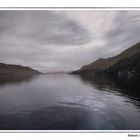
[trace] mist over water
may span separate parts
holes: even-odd
[[[140,98],[137,90],[128,90],[125,86],[124,88],[120,85],[111,80],[101,76],[97,77],[91,77],[75,75],[65,74],[47,74],[45,75],[40,75],[32,77],[26,79],[14,80],[8,80],[0,83],[0,130],[126,130],[130,129],[132,130],[136,130],[140,129]]]

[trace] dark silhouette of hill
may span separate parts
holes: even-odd
[[[16,65],[8,64],[0,63],[0,84],[14,83],[18,83],[24,81],[30,80],[33,76],[40,74],[41,74],[40,72],[29,67],[22,66],[20,65]]]
[[[0,63],[0,74],[39,74],[40,72],[29,67],[18,65],[8,64]]]
[[[88,65],[86,65],[80,68],[79,70],[71,72],[74,74],[89,74],[87,73],[94,74],[106,74],[110,76],[125,78],[128,78],[139,77],[140,73],[140,43],[138,43],[133,46],[127,49],[121,53],[113,57],[107,58],[101,58],[92,63]]]

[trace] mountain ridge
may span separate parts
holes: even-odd
[[[76,74],[85,74],[89,73],[96,74],[98,73],[103,74],[113,75],[116,76],[121,71],[125,71],[125,73],[129,73],[129,71],[133,70],[133,73],[135,70],[135,73],[139,73],[140,69],[139,64],[140,66],[140,42],[138,42],[138,43],[130,47],[119,54],[115,56],[107,58],[102,58],[98,59],[95,61],[87,65],[85,65],[78,70],[71,73]],[[134,65],[136,65],[134,71],[133,69]]]
[[[10,64],[0,63],[0,75],[4,75],[19,74],[40,74],[42,73],[38,71],[27,66],[18,65],[12,64]]]

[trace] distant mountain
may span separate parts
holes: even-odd
[[[105,73],[107,73],[112,76],[117,78],[118,77],[122,79],[122,78],[125,79],[131,79],[135,77],[136,78],[140,78],[140,47],[139,45],[139,50],[135,54],[124,59],[122,59],[119,61],[115,63],[115,64],[105,71]]]
[[[30,81],[33,77],[39,74],[41,74],[41,73],[29,67],[22,66],[20,65],[16,65],[8,64],[0,63],[0,85],[10,84],[19,83],[26,81]]]
[[[54,72],[47,72],[44,74],[67,74],[71,72],[69,71],[58,71]]]
[[[105,58],[101,58],[92,63],[88,65],[86,65],[82,67],[78,70],[71,73],[78,74],[88,74],[86,73],[95,74],[106,74],[114,76],[129,77],[131,77],[131,75],[137,75],[137,77],[140,73],[140,43],[138,43],[133,46],[127,49],[118,55],[116,55],[116,56],[104,59]]]
[[[22,66],[20,65],[16,65],[8,64],[0,63],[0,76],[8,75],[6,76],[11,75],[30,75],[33,74],[31,75],[36,74],[40,74],[40,72],[29,67]]]

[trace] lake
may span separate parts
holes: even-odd
[[[22,78],[5,79],[3,78],[0,82],[0,130],[131,130],[136,130],[140,129],[140,98],[139,91],[135,90],[130,90],[129,87],[119,85],[117,82],[112,81],[107,78],[101,76],[95,77],[89,76],[91,77],[77,75],[67,74],[47,74],[45,75],[39,75],[32,77],[21,79]]]

